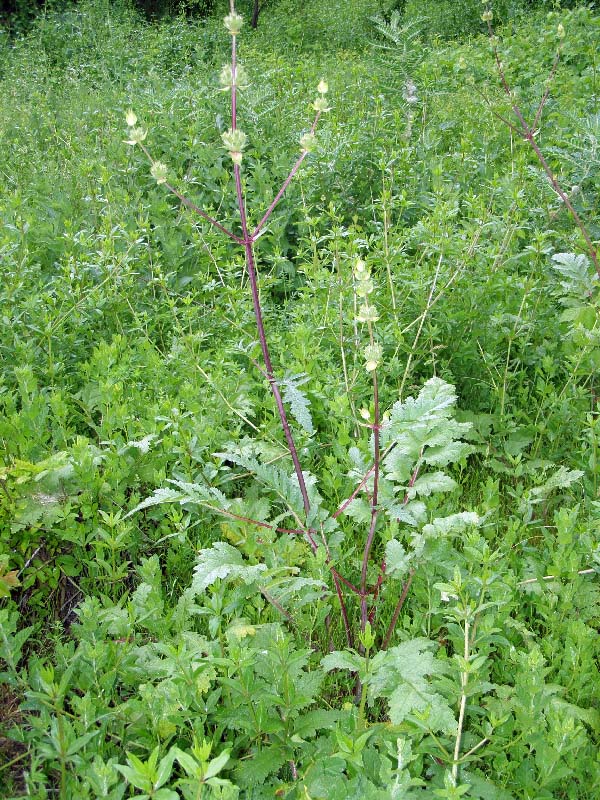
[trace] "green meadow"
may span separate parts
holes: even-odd
[[[19,3],[0,36],[0,797],[45,799],[286,800],[600,800],[600,291],[600,18],[594,4],[410,0],[268,1],[251,28],[252,3],[173,3],[154,17],[126,0],[83,0],[31,10]]]

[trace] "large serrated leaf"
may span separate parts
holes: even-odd
[[[331,671],[335,669],[347,670],[353,672],[358,672],[362,669],[364,662],[364,658],[356,653],[348,651],[335,651],[328,654],[321,660],[321,664],[325,671]]]
[[[384,697],[388,700],[390,719],[393,724],[400,724],[411,716],[417,716],[421,722],[433,731],[441,730],[449,734],[456,733],[456,722],[452,711],[443,697],[436,691],[431,682],[431,677],[445,672],[444,664],[436,660],[432,651],[435,645],[427,639],[417,638],[404,643],[385,652],[378,653],[372,661],[372,671],[368,680],[370,698]]]
[[[470,526],[476,526],[480,524],[480,518],[475,512],[460,512],[444,517],[434,519],[432,523],[426,524],[423,528],[423,534],[428,537],[443,536],[456,533],[460,533]]]
[[[412,486],[402,487],[406,492],[407,496],[411,499],[417,496],[429,496],[434,493],[438,493],[452,491],[456,486],[456,482],[449,476],[439,471],[434,473],[426,474],[416,479]]]
[[[552,268],[562,277],[561,286],[566,293],[571,295],[576,294],[582,298],[591,293],[597,284],[597,275],[591,270],[589,260],[586,255],[582,254],[564,253],[557,253],[552,256]]]
[[[254,583],[266,569],[265,564],[249,565],[244,561],[240,552],[235,548],[224,542],[215,542],[211,548],[202,550],[199,557],[198,563],[195,569],[191,589],[194,594],[199,594],[203,592],[218,579],[236,579],[248,584]]]
[[[404,547],[399,541],[392,539],[387,544],[385,549],[386,573],[391,576],[401,577],[407,573],[410,567],[412,558],[412,554],[407,552]]]

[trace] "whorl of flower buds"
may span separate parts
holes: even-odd
[[[221,135],[224,146],[228,151],[233,163],[239,166],[242,162],[243,156],[243,149],[245,148],[247,141],[247,137],[245,133],[239,129],[230,129]]]
[[[381,361],[383,354],[383,347],[379,344],[375,343],[366,346],[364,350],[365,366],[367,372],[372,372],[377,369]]]
[[[243,23],[243,17],[235,12],[232,12],[225,17],[223,21],[226,28],[232,36],[236,36],[240,33]]]
[[[359,322],[368,323],[376,322],[379,318],[376,308],[368,302],[368,296],[374,292],[374,284],[371,278],[370,269],[362,259],[358,259],[355,264],[354,268],[355,288],[357,296],[363,298],[365,302],[358,308],[357,319]]]
[[[357,317],[357,321],[364,323],[373,323],[378,321],[379,317],[377,310],[374,306],[369,305],[368,303],[364,303],[358,310]]]
[[[330,106],[328,106],[327,99],[322,94],[313,102],[312,106],[314,110],[320,113],[324,113],[330,111]]]
[[[248,87],[249,83],[247,74],[243,66],[239,64],[236,65],[235,76],[231,65],[229,64],[223,67],[219,78],[219,82],[221,87],[221,91],[229,91],[234,86],[238,89],[244,89]]]
[[[151,173],[152,177],[156,180],[157,184],[163,184],[167,182],[168,170],[167,166],[163,162],[157,161],[152,164],[151,169]]]
[[[125,144],[126,143],[133,146],[140,143],[146,139],[147,133],[146,131],[139,127],[135,127],[129,129],[128,136],[129,138],[125,140]]]
[[[302,135],[300,139],[300,146],[302,151],[306,152],[310,152],[314,150],[317,144],[317,139],[315,133],[309,132]]]

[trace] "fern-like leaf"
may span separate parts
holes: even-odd
[[[295,419],[298,423],[308,435],[313,435],[314,431],[314,427],[310,411],[310,401],[299,387],[304,384],[309,380],[308,376],[302,374],[289,376],[279,382],[280,387],[283,391],[283,399],[290,407],[291,412]]]

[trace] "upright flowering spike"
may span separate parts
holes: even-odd
[[[326,81],[325,80],[321,80],[318,85],[317,90],[319,94],[323,95],[327,94],[328,90],[328,85]]]
[[[137,117],[131,108],[126,113],[126,122],[129,128],[134,127],[137,123]]]

